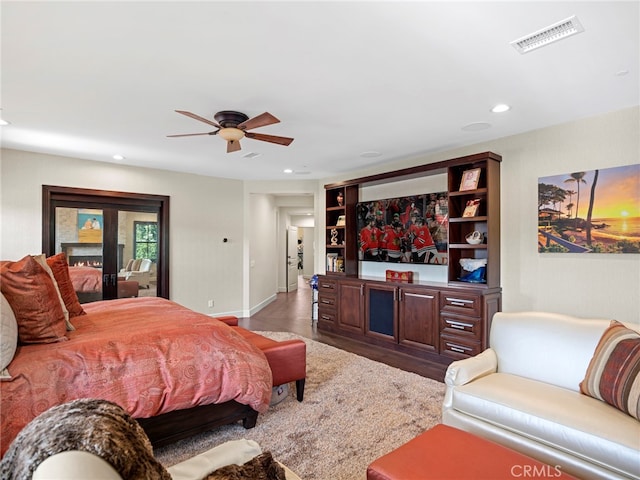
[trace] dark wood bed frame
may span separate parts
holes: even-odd
[[[174,411],[148,418],[136,419],[145,431],[154,447],[161,447],[206,431],[242,420],[243,426],[248,429],[256,425],[258,413],[250,407],[234,401],[229,401],[224,403],[198,406],[183,410]]]

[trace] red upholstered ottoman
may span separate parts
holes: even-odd
[[[117,294],[118,298],[124,298],[137,297],[139,290],[139,284],[137,281],[125,280],[118,280],[117,285]]]
[[[422,434],[391,452],[374,461],[367,469],[367,480],[480,480],[484,479],[491,480],[537,479],[548,478],[573,479],[568,474],[564,474],[559,467],[547,465],[503,446],[455,428],[440,424]]]
[[[306,344],[301,340],[293,340],[277,341],[270,339],[238,326],[238,319],[234,316],[220,316],[215,318],[231,326],[248,341],[263,351],[271,368],[273,377],[273,386],[281,385],[295,381],[296,385],[296,397],[299,402],[303,400],[306,372]]]

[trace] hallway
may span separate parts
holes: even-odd
[[[298,280],[298,290],[287,293],[278,293],[276,300],[249,318],[243,318],[239,320],[239,325],[250,330],[265,331],[288,331],[368,358],[407,371],[443,382],[446,366],[386,349],[345,338],[334,336],[324,332],[318,332],[315,321],[312,326],[311,316],[311,306],[312,290],[308,282],[299,275]]]

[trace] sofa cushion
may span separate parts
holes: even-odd
[[[477,379],[465,385],[457,386],[453,391],[453,408],[457,411],[534,441],[611,470],[618,471],[631,476],[637,474],[640,443],[640,423],[631,417],[605,403],[579,393],[549,384],[509,374],[497,373]]]
[[[0,326],[0,369],[2,378],[10,378],[10,373],[5,370],[12,360],[14,356],[17,347],[18,337],[17,322],[11,306],[4,296],[0,292],[0,315],[1,319]]]
[[[54,284],[48,273],[37,262],[32,256],[28,255],[18,261],[4,261],[0,266],[0,288],[10,305],[15,315],[18,326],[18,338],[21,343],[51,343],[65,340],[66,325],[64,316]]]
[[[587,320],[560,314],[541,312],[526,312],[514,313],[498,312],[493,317],[490,335],[490,345],[496,352],[498,359],[498,372],[512,374],[557,385],[579,393],[579,384],[582,380],[594,350],[603,332],[609,325],[610,320],[591,319]]]
[[[594,355],[587,370],[585,378],[580,384],[580,392],[603,401],[640,420],[640,334],[626,327],[621,323],[614,320],[604,333],[595,350]]]

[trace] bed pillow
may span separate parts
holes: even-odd
[[[59,253],[46,259],[47,263],[52,270],[60,291],[61,295],[67,309],[68,309],[70,319],[74,318],[74,317],[86,314],[79,301],[72,282],[69,272],[68,262],[64,253]]]
[[[16,317],[18,329],[18,339],[20,343],[51,343],[65,340],[66,325],[63,312],[52,280],[49,275],[32,256],[28,255],[17,262],[5,261],[0,266],[0,289],[9,303]]]
[[[0,292],[0,378],[11,378],[7,368],[14,356],[17,347],[18,335],[17,322],[11,306],[4,296]]]
[[[69,322],[69,312],[65,304],[53,273],[46,261],[46,257],[44,254],[32,255],[32,256],[44,269],[49,275],[54,285],[65,319],[66,327],[68,331],[72,331],[76,328]]]
[[[588,367],[585,378],[580,384],[580,392],[603,401],[640,420],[640,333],[628,328],[620,322],[613,320],[610,325],[603,333]]]

